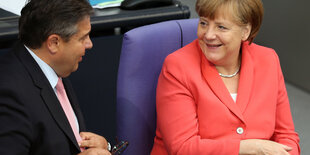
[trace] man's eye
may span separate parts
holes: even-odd
[[[80,41],[84,41],[87,37],[88,36],[83,36],[85,37],[80,38]]]

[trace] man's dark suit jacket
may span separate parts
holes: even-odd
[[[63,110],[52,87],[37,63],[23,45],[18,44],[13,50],[0,57],[0,155],[67,155],[78,154],[80,151],[69,123]],[[73,89],[68,79],[62,79],[69,99],[79,121],[80,131],[85,131],[85,126],[81,111],[79,107],[77,99],[74,94]]]

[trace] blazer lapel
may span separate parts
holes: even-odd
[[[233,100],[231,96],[224,83],[220,77],[214,65],[207,60],[202,52],[199,47],[198,50],[200,51],[201,63],[202,73],[210,88],[223,104],[242,121],[244,122],[244,119],[239,107],[237,105]],[[198,47],[200,46],[197,43]]]
[[[71,127],[63,110],[55,94],[52,94],[50,90],[46,88],[42,88],[44,89],[41,89],[41,95],[46,104],[55,120],[59,126],[69,138],[76,147],[78,149],[80,149],[77,142]]]
[[[254,65],[249,52],[248,49],[248,42],[244,42],[242,46],[242,60],[240,74],[239,84],[238,88],[237,105],[239,105],[240,108],[242,113],[244,112],[250,100],[250,97],[253,85],[254,75]]]
[[[80,132],[83,131],[87,130],[86,129],[84,120],[83,115],[80,108],[77,98],[75,94],[72,86],[69,80],[70,79],[64,78],[63,79],[64,86],[66,90],[66,92],[72,107],[78,120],[79,124]]]
[[[24,45],[20,45],[20,49],[16,50],[16,54],[27,70],[31,76],[36,86],[41,89],[41,96],[43,99],[51,114],[59,126],[63,131],[69,138],[76,147],[78,149],[80,149],[77,142],[71,127],[63,110],[52,87],[50,85],[47,79],[37,63],[35,61],[30,54],[23,46]]]

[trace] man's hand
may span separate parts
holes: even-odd
[[[92,148],[98,148],[107,150],[108,144],[107,140],[103,137],[99,135],[89,132],[81,132],[80,135],[82,139],[82,140],[79,145],[81,146],[79,147],[83,147],[88,148],[90,148],[86,150],[88,150]]]

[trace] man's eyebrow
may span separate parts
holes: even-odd
[[[82,39],[89,35],[91,31],[90,30],[87,34],[83,35],[80,39]]]

